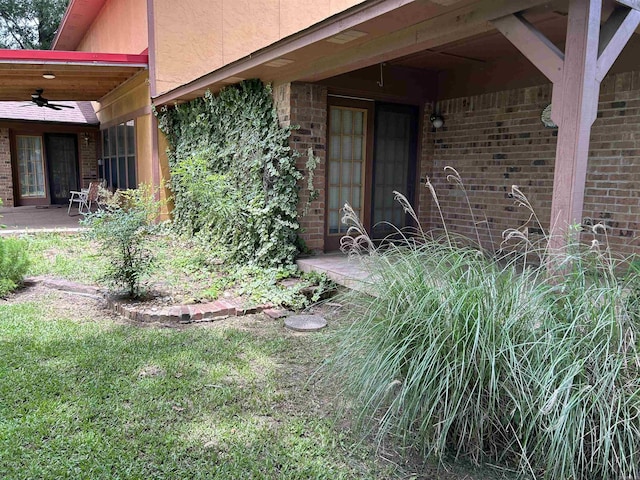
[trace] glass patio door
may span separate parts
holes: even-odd
[[[339,249],[341,237],[345,235],[349,226],[342,223],[344,204],[349,203],[373,239],[380,239],[394,233],[394,229],[384,222],[391,222],[400,229],[411,224],[401,205],[394,201],[393,190],[404,194],[412,204],[415,200],[418,126],[419,112],[416,106],[394,104],[338,97],[330,97],[328,126],[326,187],[325,250],[330,251]]]
[[[50,187],[50,199],[52,204],[64,204],[68,203],[70,195],[69,191],[79,190],[79,173],[77,149],[77,136],[72,134],[46,134],[45,139],[47,152]]]
[[[18,189],[19,205],[30,205],[46,203],[47,197],[46,191],[45,170],[42,137],[35,135],[16,135],[16,141],[18,176]]]
[[[338,248],[340,239],[347,231],[348,226],[342,223],[343,209],[344,204],[348,202],[364,223],[367,216],[365,205],[367,146],[368,137],[369,109],[365,108],[357,108],[341,105],[329,105],[329,126],[327,191],[325,249],[334,250]]]
[[[400,203],[394,200],[394,191],[400,192],[413,204],[414,200],[417,142],[418,111],[416,107],[394,104],[381,104],[376,104],[375,139],[373,166],[373,179],[372,236],[376,239],[382,239],[397,232],[395,228],[402,229],[408,226],[410,221]]]

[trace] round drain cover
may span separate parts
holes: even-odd
[[[327,321],[323,317],[316,315],[293,315],[286,318],[284,322],[286,328],[296,331],[303,332],[309,332],[321,330],[323,328],[327,326]]]

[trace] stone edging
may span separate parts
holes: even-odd
[[[233,316],[239,316],[263,312],[271,318],[280,318],[289,314],[286,310],[277,309],[268,304],[247,307],[234,300],[218,300],[211,302],[195,304],[166,306],[160,307],[145,307],[133,301],[112,296],[98,288],[62,279],[43,277],[31,277],[24,280],[25,285],[38,284],[53,289],[106,301],[107,308],[129,320],[144,323],[174,323],[184,324],[213,321]]]
[[[271,305],[261,305],[249,308],[243,307],[231,301],[223,300],[218,300],[211,302],[195,304],[160,307],[143,308],[133,302],[106,295],[107,306],[116,313],[132,321],[147,323],[152,322],[185,324],[222,319],[232,316],[238,316],[261,312],[271,307]]]

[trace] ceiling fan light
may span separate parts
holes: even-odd
[[[56,78],[55,74],[51,73],[45,73],[41,76],[45,79],[51,80]]]

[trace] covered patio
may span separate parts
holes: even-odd
[[[50,206],[34,206],[6,207],[0,208],[0,225],[4,225],[5,228],[0,229],[0,235],[19,235],[21,234],[51,232],[74,233],[85,230],[78,222],[85,216],[78,214],[77,208],[72,208],[71,215],[67,215],[67,206],[61,205],[52,205]]]
[[[0,196],[5,207],[66,205],[71,191],[86,187],[104,176],[99,160],[104,154],[99,131],[99,120],[90,101],[99,102],[115,89],[140,74],[144,75],[148,67],[148,54],[97,53],[70,51],[10,50],[0,49],[0,139]],[[46,225],[51,223],[45,216],[35,214],[32,221],[15,220],[13,226]],[[61,226],[67,226],[69,220],[63,219]],[[24,218],[22,211],[16,218]]]

